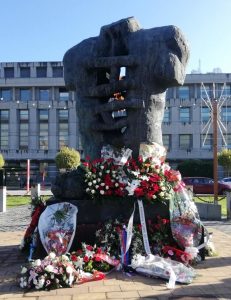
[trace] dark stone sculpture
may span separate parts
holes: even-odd
[[[135,18],[131,17],[102,27],[99,36],[86,39],[66,52],[63,60],[64,64],[64,75],[66,87],[77,92],[77,110],[84,153],[92,158],[100,157],[100,151],[103,145],[110,144],[116,148],[127,147],[133,150],[133,157],[138,155],[140,143],[150,144],[154,142],[162,145],[162,138],[161,125],[164,113],[166,89],[171,86],[182,85],[185,77],[185,68],[189,55],[187,43],[182,33],[177,27],[169,26],[147,29],[141,29]],[[121,93],[124,99],[111,101],[115,93]],[[121,79],[121,68],[125,68],[125,76]]]

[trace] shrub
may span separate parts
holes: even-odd
[[[192,177],[197,176],[208,177],[213,178],[213,162],[210,160],[195,160],[191,159],[193,160],[186,160],[178,164],[178,169],[181,173],[183,178],[184,177]]]
[[[2,168],[4,166],[5,162],[4,158],[2,154],[0,154],[0,168]]]
[[[65,147],[64,146],[56,156],[55,159],[56,165],[58,169],[65,169],[70,170],[78,167],[80,163],[80,153],[76,150],[72,148]]]
[[[231,149],[224,149],[219,153],[218,154],[218,161],[219,165],[221,165],[224,169],[228,176],[231,169]]]

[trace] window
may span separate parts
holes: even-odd
[[[0,149],[8,149],[8,141],[9,123],[9,110],[0,110]]]
[[[170,108],[168,108],[166,107],[164,111],[163,123],[170,123]]]
[[[213,141],[213,135],[211,134],[206,134],[208,135],[202,134],[201,135],[201,148],[204,149],[212,149]]]
[[[49,89],[40,89],[39,92],[39,100],[42,101],[49,101]]]
[[[230,96],[231,94],[231,85],[230,84],[226,84],[224,88],[223,95],[224,96]]]
[[[163,144],[164,146],[167,150],[168,152],[171,148],[171,135],[169,134],[163,134]]]
[[[58,77],[63,77],[63,67],[59,66],[60,67],[52,67],[53,77],[57,78]]]
[[[69,92],[64,88],[59,88],[59,100],[61,101],[65,101],[69,100]]]
[[[69,132],[68,115],[68,110],[59,110],[58,113],[58,122],[59,122],[58,126],[58,130],[59,134],[58,133],[59,139],[58,144],[60,149],[64,146],[68,146],[69,136]]]
[[[28,137],[29,135],[29,115],[28,110],[20,110],[19,113],[19,148],[22,149],[28,149],[29,141]]]
[[[14,78],[14,68],[12,67],[5,67],[4,70],[5,78]]]
[[[180,134],[179,137],[179,147],[180,149],[184,149],[191,150],[192,146],[192,135],[190,134]]]
[[[189,87],[187,86],[183,86],[178,88],[179,98],[181,99],[185,99],[183,100],[188,99],[189,99]]]
[[[207,107],[202,107],[201,110],[201,122],[206,123],[208,122],[211,116],[211,112],[209,108]]]
[[[31,99],[31,90],[29,89],[27,89],[23,88],[25,89],[20,89],[20,101],[30,101]]]
[[[40,110],[39,111],[39,149],[44,150],[48,150],[48,146],[49,128],[49,113],[48,109],[42,109]]]
[[[222,107],[221,110],[221,117],[222,121],[226,122],[230,122],[231,120],[231,107]]]
[[[0,97],[1,95],[1,100],[6,101],[11,101],[12,99],[12,89],[3,89],[2,88],[1,93]]]
[[[180,107],[180,122],[185,123],[190,123],[191,119],[190,118],[190,108],[188,107]]]
[[[30,67],[20,67],[20,77],[23,78],[29,78],[30,76]]]
[[[37,78],[40,78],[47,77],[47,67],[37,67],[36,70],[36,74]]]

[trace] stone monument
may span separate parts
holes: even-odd
[[[132,149],[134,158],[138,155],[140,143],[151,144],[155,142],[162,145],[162,135],[161,126],[165,105],[165,94],[168,87],[182,85],[185,77],[185,67],[189,57],[189,51],[187,43],[179,28],[172,26],[167,26],[148,29],[142,29],[134,17],[130,17],[102,27],[99,36],[86,39],[67,51],[63,58],[64,68],[64,77],[67,88],[76,92],[77,109],[81,136],[84,153],[92,158],[100,157],[100,152],[103,145],[109,144],[117,148],[125,147]],[[121,97],[114,97],[119,93]],[[120,71],[125,70],[123,75]]]

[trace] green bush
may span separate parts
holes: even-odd
[[[226,173],[226,174],[228,177],[231,170],[231,149],[224,149],[219,153],[218,154],[218,161],[219,165],[221,165],[224,169]]]
[[[197,176],[208,177],[213,178],[213,164],[212,160],[195,160],[191,159],[193,160],[186,160],[178,164],[178,169],[181,173],[183,178],[184,177],[199,177]]]
[[[56,156],[55,159],[56,165],[58,169],[65,169],[70,170],[78,167],[80,163],[80,153],[76,150],[72,148],[65,147],[64,146]]]
[[[0,154],[0,168],[2,168],[4,166],[5,162],[4,158],[2,154]]]

